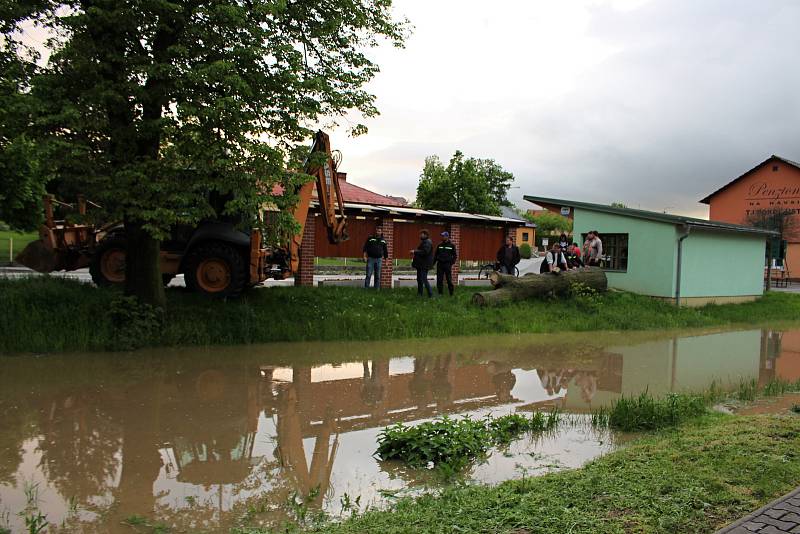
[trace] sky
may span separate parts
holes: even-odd
[[[382,70],[367,88],[376,96],[381,116],[365,120],[370,133],[354,138],[347,137],[344,125],[332,131],[332,146],[342,150],[349,181],[379,192],[413,199],[425,156],[437,155],[446,162],[457,149],[472,157],[492,158],[516,176],[508,197],[521,208],[531,207],[521,199],[524,194],[606,203],[620,201],[631,207],[706,217],[708,208],[697,201],[773,154],[800,161],[800,68],[796,67],[800,44],[800,0],[548,0],[510,1],[395,0],[395,15],[408,18],[414,28],[404,50],[383,46],[369,53]]]

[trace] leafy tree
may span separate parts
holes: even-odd
[[[769,209],[765,210],[755,210],[749,213],[746,219],[746,223],[754,227],[763,229],[776,231],[780,233],[782,238],[786,239],[786,236],[793,235],[797,227],[797,216],[793,209]]]
[[[354,109],[366,118],[377,114],[373,96],[362,87],[379,69],[364,53],[384,37],[401,47],[406,34],[406,22],[393,20],[391,0],[331,0],[320,2],[253,0],[58,0],[44,3],[28,17],[51,30],[49,63],[33,81],[33,93],[44,108],[38,122],[46,137],[47,172],[59,177],[61,191],[81,191],[104,208],[98,217],[125,222],[128,247],[125,291],[150,304],[165,304],[159,269],[160,242],[176,223],[192,224],[215,214],[209,197],[228,198],[224,212],[241,215],[251,225],[258,208],[269,202],[284,208],[296,201],[293,191],[307,176],[285,170],[301,168],[313,126],[322,119],[332,121]],[[272,197],[274,184],[284,185],[285,195]],[[284,226],[295,225],[286,212],[277,221]],[[365,126],[357,123],[350,132],[363,134]]]
[[[615,201],[610,204],[611,207],[620,208],[627,208],[628,206],[622,202],[618,201]]]
[[[26,12],[20,4],[10,3],[0,10],[0,76],[0,218],[14,229],[27,230],[33,229],[40,221],[40,210],[35,209],[44,194],[44,182],[39,172],[38,159],[31,128],[38,109],[36,101],[30,94],[30,82],[36,71],[37,52],[23,45],[12,31],[20,17],[24,17]]]
[[[462,152],[456,151],[446,168],[437,156],[431,156],[426,159],[417,190],[416,204],[425,209],[435,209],[496,215],[500,215],[500,206],[510,204],[506,197],[513,175],[491,159],[465,158]]]
[[[777,208],[773,209],[755,210],[750,212],[746,218],[746,224],[754,227],[778,232],[780,235],[776,238],[771,239],[770,244],[770,258],[776,258],[781,257],[782,246],[781,242],[785,240],[792,240],[797,238],[798,234],[798,216],[793,209],[785,209]]]
[[[549,211],[539,211],[541,212],[531,213],[529,212],[525,214],[526,218],[537,225],[537,234],[542,235],[554,234],[560,232],[572,233],[573,227],[573,222],[571,219]]]

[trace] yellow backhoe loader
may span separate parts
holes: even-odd
[[[224,297],[236,296],[245,288],[256,285],[269,278],[287,278],[297,271],[303,230],[316,186],[319,209],[331,244],[348,239],[344,204],[337,174],[337,161],[333,156],[328,135],[319,130],[303,171],[316,179],[301,186],[297,192],[299,200],[292,213],[300,225],[300,230],[286,243],[266,243],[260,229],[256,227],[245,230],[234,220],[222,216],[191,226],[177,226],[171,229],[171,236],[161,243],[161,273],[166,284],[178,273],[184,274],[186,284],[190,289],[210,295]],[[28,245],[16,258],[17,262],[39,272],[68,271],[88,267],[95,283],[101,286],[120,284],[125,282],[126,239],[124,223],[113,223],[102,225],[73,224],[66,220],[55,220],[54,205],[85,215],[88,208],[96,205],[79,196],[76,206],[60,202],[49,196],[45,198],[45,223],[40,229],[40,239]],[[313,157],[316,152],[324,153],[324,164],[318,165],[319,158]],[[268,220],[269,211],[257,215]]]

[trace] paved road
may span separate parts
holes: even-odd
[[[39,273],[24,267],[0,267],[0,277],[10,278],[14,278],[34,276],[39,276]],[[79,269],[79,270],[68,272],[55,272],[50,274],[50,276],[61,277],[73,279],[88,283],[92,281],[88,269]],[[315,285],[324,280],[350,280],[363,282],[364,278],[363,274],[357,275],[314,275],[314,281]],[[284,280],[267,280],[262,285],[268,287],[281,286],[290,286],[294,285],[294,278],[289,278]],[[170,282],[169,287],[185,287],[183,274],[179,274]],[[414,279],[414,274],[403,274],[392,277],[396,281],[402,278],[403,280]],[[467,273],[466,276],[476,276],[477,273]],[[535,271],[538,272],[538,263]],[[522,275],[522,262],[520,268]]]
[[[754,533],[765,534],[795,534],[800,533],[800,487],[760,509],[718,531],[716,534],[750,534]]]

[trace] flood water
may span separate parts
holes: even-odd
[[[312,343],[155,350],[132,353],[1,357],[0,362],[0,528],[7,522],[15,532],[23,527],[18,512],[26,507],[26,494],[36,487],[39,507],[50,523],[75,532],[133,532],[123,521],[137,514],[152,525],[163,523],[178,531],[222,531],[241,523],[274,525],[288,517],[290,497],[306,498],[308,509],[320,509],[337,516],[346,500],[381,506],[396,492],[416,492],[435,487],[436,477],[373,458],[380,429],[395,422],[416,422],[441,415],[529,412],[554,408],[583,415],[620,397],[648,390],[654,394],[705,389],[712,381],[736,383],[753,377],[763,384],[774,378],[800,379],[800,330],[757,329],[723,332],[592,334],[484,337],[377,343]],[[525,437],[470,468],[466,479],[490,483],[579,465],[618,446],[626,438],[574,423],[546,436]]]

